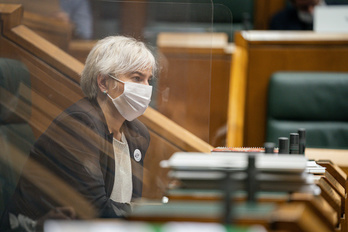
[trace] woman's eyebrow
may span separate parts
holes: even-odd
[[[147,75],[139,71],[133,71],[135,72],[131,72],[131,74],[137,74],[143,77]],[[149,78],[153,78],[153,74],[152,76],[151,74]]]
[[[145,74],[139,71],[135,71],[130,74],[137,74],[141,76],[145,76]]]

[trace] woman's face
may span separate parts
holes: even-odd
[[[118,75],[118,79],[124,82],[132,82],[140,84],[149,85],[149,81],[151,80],[153,76],[152,73],[152,69],[146,69],[148,70],[137,71],[123,75]],[[111,97],[115,98],[119,96],[123,93],[124,88],[124,84],[112,78],[110,78],[110,87],[108,92]],[[114,88],[115,84],[118,87]]]
[[[320,3],[320,1],[318,0],[294,0],[293,2],[295,6],[296,9],[300,11],[310,13],[312,14],[314,10],[314,7]]]

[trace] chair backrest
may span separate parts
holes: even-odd
[[[0,58],[0,188],[0,212],[3,211],[6,203],[12,195],[16,186],[21,170],[35,139],[32,129],[28,122],[30,118],[31,112],[30,83],[30,74],[25,65],[19,61],[5,58]],[[25,91],[26,95],[22,95]]]
[[[269,142],[273,142],[277,144],[279,137],[289,137],[289,133],[296,132],[300,128],[306,128],[306,147],[329,148],[348,148],[348,73],[314,72],[278,72],[273,74],[269,82],[266,139]]]

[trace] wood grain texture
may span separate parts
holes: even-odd
[[[236,108],[244,111],[235,117],[229,117],[229,125],[241,124],[242,130],[237,132],[234,136],[243,138],[242,142],[235,142],[230,138],[228,141],[228,146],[262,146],[265,141],[267,104],[267,97],[268,83],[271,76],[274,72],[281,71],[317,71],[340,72],[348,72],[348,67],[345,62],[348,58],[348,36],[345,34],[320,34],[312,32],[282,32],[260,31],[243,31],[236,34],[236,45],[237,49],[241,49],[247,56],[247,61],[246,65],[236,65],[242,62],[243,57],[234,57],[233,62],[236,63],[231,79],[239,79],[240,83],[245,83],[245,94],[244,100],[238,101],[231,96],[229,106],[231,110]],[[236,86],[230,88],[240,88],[240,84]]]

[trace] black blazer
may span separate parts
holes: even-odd
[[[114,152],[112,143],[113,135],[109,133],[105,118],[97,102],[84,98],[68,108],[59,115],[39,138],[34,145],[28,158],[46,169],[44,170],[37,169],[33,162],[28,162],[25,166],[12,201],[9,205],[8,211],[16,215],[20,213],[33,219],[39,218],[50,210],[47,203],[57,206],[79,205],[70,195],[54,194],[62,189],[51,190],[59,185],[44,172],[48,170],[83,197],[83,200],[91,204],[94,209],[96,217],[120,217],[131,208],[128,204],[114,202],[109,198],[113,189],[115,169]],[[148,129],[137,119],[130,122],[126,121],[121,129],[124,133],[129,146],[132,166],[133,193],[132,199],[141,197],[142,191],[143,163],[150,139]]]

